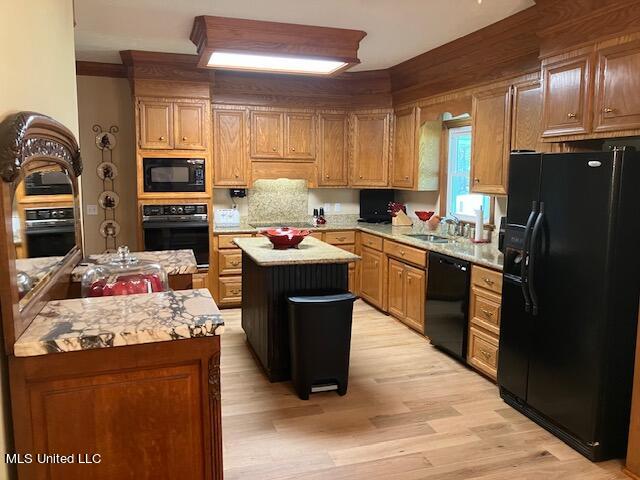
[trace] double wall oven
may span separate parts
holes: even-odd
[[[188,204],[143,205],[143,220],[142,220],[145,250],[165,250],[188,249],[193,250],[199,268],[208,268],[209,262],[209,233],[207,204],[195,204]]]

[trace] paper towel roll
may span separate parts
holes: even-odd
[[[482,206],[480,208],[475,210],[475,233],[474,240],[479,241],[483,240],[483,232],[484,234],[483,225],[483,211]]]

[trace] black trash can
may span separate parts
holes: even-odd
[[[289,334],[292,382],[300,398],[307,401],[314,386],[322,390],[336,389],[327,386],[336,385],[338,394],[345,395],[347,391],[351,336],[353,303],[357,297],[349,293],[317,296],[293,296],[288,298],[289,307]]]

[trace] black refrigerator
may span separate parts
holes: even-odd
[[[618,147],[609,152],[551,154],[513,153],[510,160],[508,205],[504,245],[504,265],[498,381],[502,398],[510,405],[553,433],[593,462],[624,456],[627,443],[640,284],[640,155],[630,148]]]

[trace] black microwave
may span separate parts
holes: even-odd
[[[144,192],[205,192],[205,160],[194,158],[162,158],[155,157],[151,158],[143,158]]]
[[[25,180],[25,191],[26,195],[49,195],[72,194],[72,187],[70,179],[65,172],[57,171],[50,171],[48,172],[36,172],[27,176]]]

